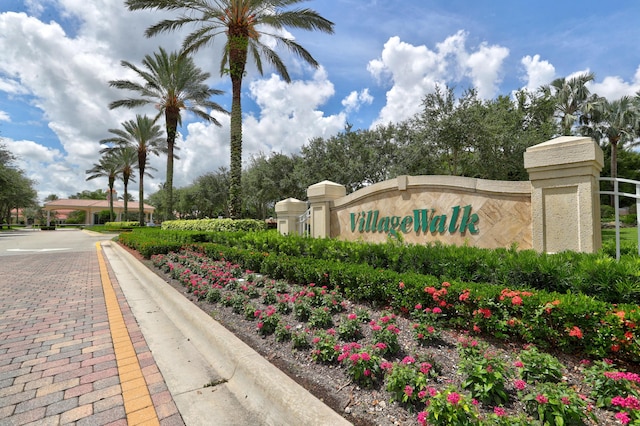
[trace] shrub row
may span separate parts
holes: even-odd
[[[193,245],[213,259],[224,259],[241,265],[245,268],[271,277],[297,283],[311,283],[339,290],[348,298],[381,307],[389,306],[406,313],[416,305],[439,307],[444,311],[451,325],[504,338],[523,340],[544,347],[556,347],[571,352],[579,351],[598,357],[607,356],[636,361],[640,360],[640,335],[636,326],[640,321],[640,310],[637,305],[611,304],[583,294],[568,292],[564,294],[553,292],[454,280],[442,284],[442,277],[412,272],[399,272],[363,264],[337,262],[333,259],[316,258],[308,256],[291,256],[286,254],[213,243],[197,243],[192,240],[204,238],[196,233],[166,233],[173,241],[157,236],[132,233],[120,235],[120,241],[148,256],[176,251],[185,245]]]
[[[239,220],[227,219],[199,219],[195,220],[173,220],[162,222],[162,230],[198,231],[221,232],[246,231],[261,231],[267,229],[267,225],[264,221],[248,219]]]
[[[444,279],[475,283],[489,283],[499,287],[528,288],[563,293],[570,291],[574,293],[583,293],[611,303],[640,303],[640,260],[637,256],[625,256],[618,262],[606,253],[589,254],[572,252],[553,254],[538,253],[532,250],[500,249],[491,250],[465,246],[449,246],[437,243],[422,245],[402,245],[389,243],[377,244],[287,236],[282,236],[275,232],[232,232],[204,233],[166,233],[164,237],[173,242],[177,238],[185,243],[212,242],[224,245],[294,256],[369,265],[373,268],[435,276]]]

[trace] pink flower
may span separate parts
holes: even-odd
[[[405,287],[405,286],[404,282],[400,282],[399,284],[399,288],[402,289],[406,288]]]
[[[406,385],[404,389],[404,393],[409,397],[411,397],[413,393],[414,390],[412,386],[408,385]]]
[[[350,359],[354,365],[355,364],[360,360],[360,355],[358,354],[352,354],[350,357]]]
[[[536,397],[536,401],[541,404],[545,404],[548,402],[548,398],[545,396],[541,394],[538,394]]]
[[[435,314],[439,314],[443,312],[442,311],[441,308],[437,307],[436,307],[431,311]]]
[[[456,392],[452,392],[448,395],[447,396],[447,401],[453,405],[457,405],[460,400],[460,394],[459,394]]]
[[[617,419],[624,425],[628,424],[631,420],[627,412],[620,412],[616,414],[615,417]]]
[[[380,366],[383,370],[387,370],[391,371],[393,369],[393,365],[391,362],[385,361],[381,363]]]
[[[521,297],[519,296],[514,296],[512,299],[512,304],[518,306],[522,305],[523,301]]]
[[[369,369],[365,369],[364,371],[364,375],[367,377],[369,377],[371,374],[371,370]]]
[[[426,424],[428,414],[424,411],[423,411],[419,413],[418,414],[417,419],[418,423],[422,426],[425,426]]]
[[[402,361],[402,363],[406,365],[415,363],[415,359],[414,358],[410,356],[406,356]]]
[[[431,370],[432,366],[430,363],[424,362],[422,363],[421,364],[420,369],[421,373],[425,374],[425,375],[429,374],[430,370]]]
[[[379,342],[374,345],[375,348],[383,351],[387,349],[387,345],[386,344],[382,342]]]
[[[435,397],[437,394],[437,390],[435,388],[431,387],[430,386],[427,390],[429,394],[431,397]]]
[[[514,366],[518,368],[522,368],[524,367],[524,363],[523,365],[522,361],[518,360],[519,361],[514,362]]]
[[[354,313],[352,313],[348,315],[348,319],[351,320],[355,320],[357,319],[357,315]]]
[[[523,380],[522,380],[519,379],[514,381],[514,385],[517,390],[521,391],[525,389],[527,385],[527,383]]]
[[[418,393],[418,397],[421,401],[422,400],[427,396],[427,391],[425,390],[423,390]]]
[[[497,416],[501,417],[506,415],[506,412],[504,408],[500,407],[494,407],[494,412]]]
[[[330,336],[334,336],[336,334],[336,330],[332,328],[331,328],[327,330],[327,334],[332,335]]]
[[[561,399],[562,403],[566,405],[570,405],[570,403],[571,403],[569,398],[567,397],[562,397]]]
[[[361,359],[364,361],[369,361],[371,359],[370,355],[366,352],[364,352],[360,354]]]
[[[315,344],[319,343],[321,339],[319,337],[315,337],[312,339],[312,343]]]

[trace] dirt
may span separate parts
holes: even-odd
[[[257,322],[245,319],[244,315],[233,313],[232,308],[197,300],[193,294],[187,293],[185,287],[165,273],[154,267],[151,261],[143,258],[136,252],[124,247],[185,297],[215,319],[277,367],[356,426],[375,425],[381,426],[418,425],[416,412],[397,402],[391,402],[391,395],[382,385],[371,389],[363,389],[351,381],[344,368],[337,364],[324,364],[313,361],[310,350],[292,350],[292,342],[277,342],[273,335],[262,337],[257,333]],[[440,339],[426,346],[419,346],[413,336],[411,320],[399,316],[396,323],[402,331],[399,335],[401,351],[388,362],[400,362],[405,355],[421,355],[429,357],[440,372],[439,377],[428,384],[439,390],[448,385],[461,385],[462,378],[458,371],[459,356],[455,346],[466,333],[456,330],[442,330]],[[584,395],[588,395],[590,390],[584,382],[581,370],[581,357],[558,353],[553,353],[565,367],[562,380]],[[489,344],[489,350],[503,358],[511,365],[517,360],[516,354],[524,345],[495,340],[485,336],[482,340]],[[588,421],[586,425],[614,425],[619,424],[614,417],[614,413],[601,409],[593,408],[597,421]],[[510,385],[511,402],[504,407],[508,414],[523,413],[524,407],[515,397],[515,389]],[[353,312],[357,309],[368,309],[371,319],[378,319],[383,314],[381,310],[348,302],[344,313]],[[307,324],[299,323],[292,314],[282,316],[282,320],[291,325],[293,329],[303,329]],[[359,341],[364,347],[371,334],[368,326],[363,326],[364,337]],[[257,309],[267,308],[258,298],[251,301]],[[482,412],[491,413],[493,408],[480,406]]]

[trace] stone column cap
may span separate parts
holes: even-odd
[[[307,202],[303,201],[293,198],[287,198],[287,199],[280,201],[275,204],[275,209],[276,213],[282,213],[301,214],[307,211]]]
[[[310,200],[313,198],[317,200],[319,199],[326,200],[332,200],[346,196],[346,188],[342,185],[326,180],[310,186],[307,190],[307,195]]]
[[[601,171],[604,164],[604,156],[601,148],[592,138],[586,137],[562,136],[531,147],[527,148],[524,157],[524,166],[529,171],[538,168],[554,167],[555,168],[570,167],[583,163],[591,163]]]

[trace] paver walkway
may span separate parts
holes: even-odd
[[[104,261],[100,250],[94,246],[84,251],[65,251],[22,254],[0,257],[0,425],[52,424],[107,425],[159,424],[164,426],[184,424],[173,400],[115,278]]]

